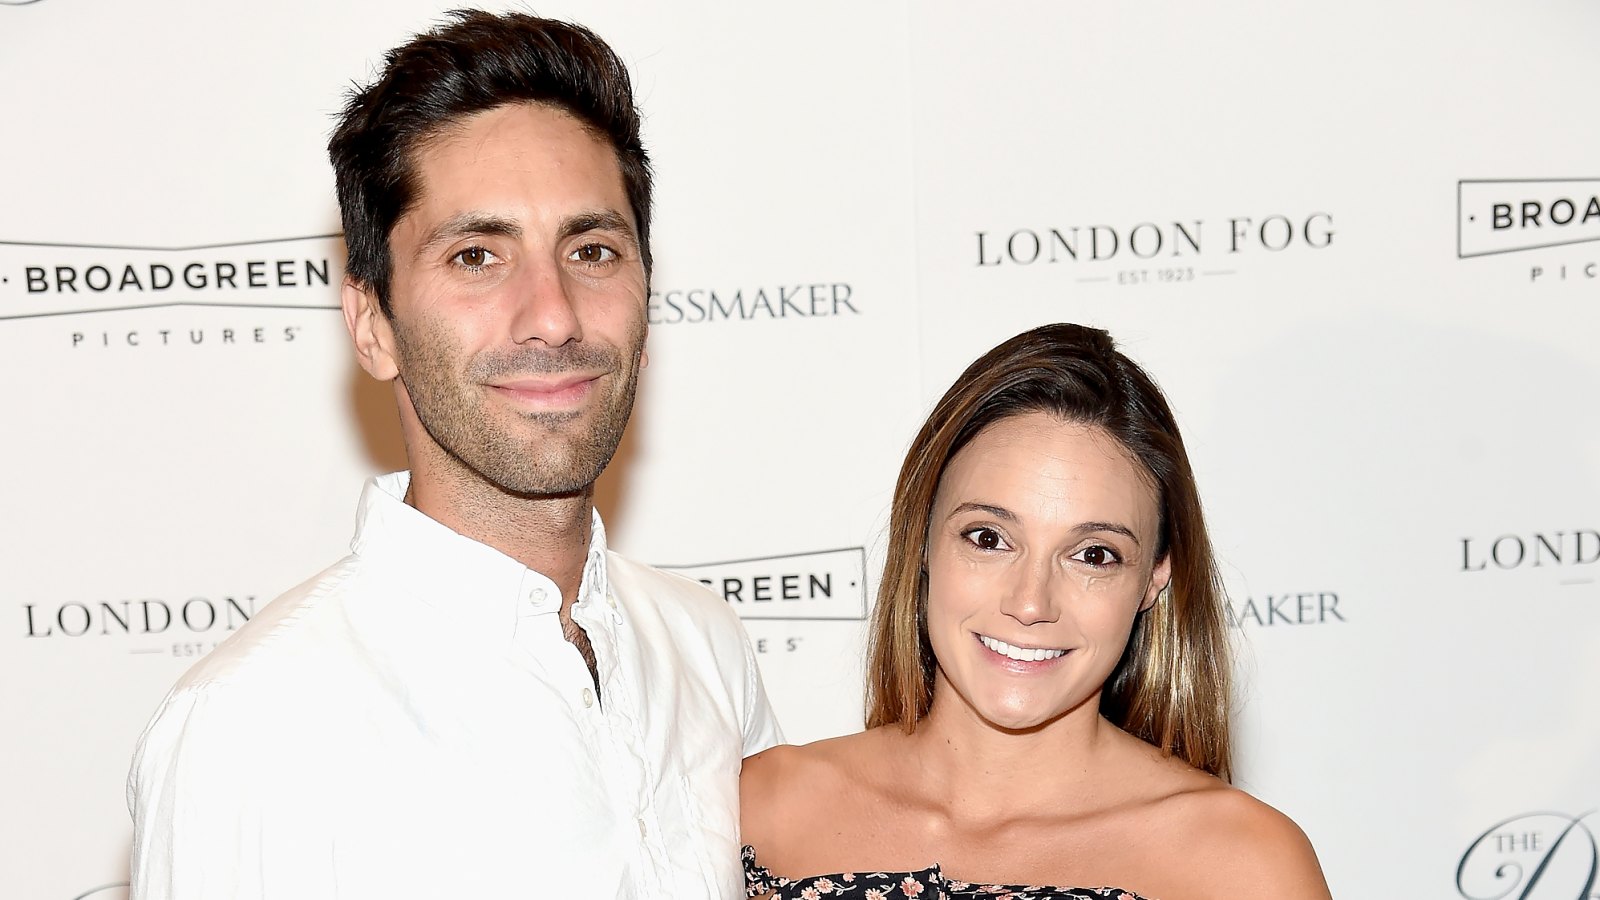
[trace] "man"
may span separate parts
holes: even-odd
[[[591,491],[621,438],[644,359],[651,180],[626,69],[604,43],[581,27],[524,16],[469,12],[391,52],[378,81],[353,95],[329,144],[350,254],[342,306],[361,366],[394,386],[411,469],[367,484],[350,557],[272,603],[181,680],[142,737],[128,788],[135,821],[132,888],[134,898],[743,897],[737,838],[737,774],[741,758],[779,741],[747,641],[733,612],[698,585],[609,554]]]

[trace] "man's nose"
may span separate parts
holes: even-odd
[[[508,286],[513,293],[508,300],[512,307],[510,326],[511,336],[516,343],[523,344],[536,341],[552,348],[583,339],[571,288],[558,264],[543,263],[524,268],[516,282]]]

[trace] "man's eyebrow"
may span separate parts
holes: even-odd
[[[614,210],[605,209],[581,212],[567,218],[561,223],[560,234],[562,239],[593,231],[611,231],[619,233],[636,246],[638,240],[634,229],[623,215]]]
[[[419,245],[416,255],[420,258],[436,247],[467,235],[496,235],[515,239],[521,237],[523,233],[521,226],[513,220],[504,217],[481,213],[468,212],[453,216],[436,226]]]

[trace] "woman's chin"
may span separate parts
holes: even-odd
[[[1007,732],[1034,732],[1050,726],[1066,718],[1078,710],[1086,708],[1091,697],[1072,702],[1072,698],[997,698],[992,702],[967,705],[978,718],[995,729]]]
[[[1059,719],[1066,711],[1054,708],[1024,707],[995,707],[985,710],[977,710],[979,718],[995,729],[1008,732],[1028,732],[1037,730]]]

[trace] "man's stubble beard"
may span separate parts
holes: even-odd
[[[461,358],[447,336],[435,331],[418,338],[408,335],[396,321],[394,329],[399,375],[418,419],[434,443],[456,463],[499,490],[519,496],[557,496],[586,492],[613,458],[630,416],[636,393],[643,339],[642,326],[629,354],[606,345],[568,344],[552,349],[521,348],[477,355],[460,372]],[[500,409],[498,417],[491,413],[491,401],[481,384],[488,379],[507,375],[557,373],[577,369],[603,369],[614,387],[582,412],[522,414]]]

